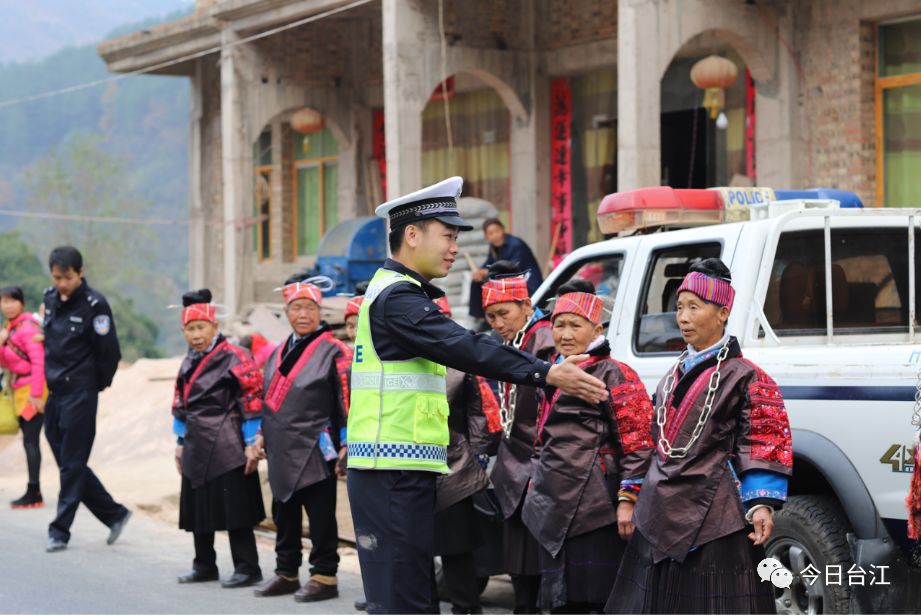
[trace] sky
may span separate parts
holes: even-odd
[[[193,0],[0,0],[0,63],[23,62],[41,59],[64,47],[97,43],[115,28],[168,14],[181,9],[189,9],[195,5]]]

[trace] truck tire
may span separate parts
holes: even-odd
[[[851,528],[846,517],[835,499],[824,495],[790,496],[783,509],[775,515],[773,533],[766,545],[767,556],[778,559],[794,576],[793,584],[788,589],[774,588],[777,614],[847,614],[849,605],[849,589],[847,585],[847,571],[853,563],[846,537]],[[826,569],[828,565],[841,567],[841,585],[825,584]],[[821,573],[812,585],[800,573],[810,564]]]

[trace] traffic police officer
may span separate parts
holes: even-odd
[[[70,528],[79,504],[84,503],[97,518],[111,529],[107,544],[115,543],[131,514],[123,505],[116,503],[87,464],[95,436],[98,393],[111,384],[121,356],[112,313],[104,297],[90,287],[83,278],[83,260],[79,250],[70,246],[61,246],[52,251],[48,261],[54,285],[46,290],[44,297],[45,374],[50,393],[46,406],[46,436],[60,470],[60,491],[56,518],[50,523],[47,551],[54,552],[65,549],[70,538]]]
[[[389,246],[393,255],[373,277],[359,311],[358,328],[352,370],[350,413],[348,419],[348,489],[369,613],[426,613],[432,609],[433,531],[436,475],[447,472],[446,451],[449,439],[445,366],[507,382],[532,385],[550,384],[594,403],[608,398],[602,383],[581,371],[576,364],[582,357],[554,365],[465,329],[441,313],[433,300],[444,295],[430,280],[447,275],[458,255],[457,232],[473,228],[458,215],[457,202],[464,180],[454,177],[377,207],[377,214],[390,220]]]

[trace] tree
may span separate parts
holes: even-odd
[[[36,311],[42,300],[43,289],[50,285],[50,278],[45,267],[29,245],[24,241],[19,233],[14,231],[0,233],[0,286],[19,286],[24,290],[27,310]]]
[[[151,203],[135,195],[120,160],[103,150],[101,135],[79,134],[68,138],[61,147],[55,147],[29,167],[24,176],[29,210],[47,217],[20,220],[32,252],[45,255],[57,245],[74,245],[83,253],[86,278],[109,298],[121,333],[125,357],[158,356],[156,322],[164,322],[168,317],[162,307],[178,294],[174,283],[154,266],[159,242],[149,225],[138,223],[126,224],[67,218],[73,216],[112,217],[141,220],[150,215]]]

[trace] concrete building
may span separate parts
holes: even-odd
[[[456,172],[467,177],[466,194],[493,202],[514,233],[528,241],[542,260],[599,238],[593,211],[604,193],[662,184],[678,187],[744,184],[783,187],[827,186],[857,191],[867,205],[921,205],[921,183],[915,170],[921,159],[921,0],[218,0],[199,0],[192,16],[99,44],[99,52],[112,72],[146,71],[188,78],[191,87],[190,134],[191,286],[210,285],[232,313],[252,302],[276,300],[270,290],[295,269],[311,265],[321,233],[340,220],[371,213],[376,203]],[[720,129],[701,106],[705,94],[690,81],[690,68],[712,53],[734,62],[740,75],[725,93],[726,128]]]

